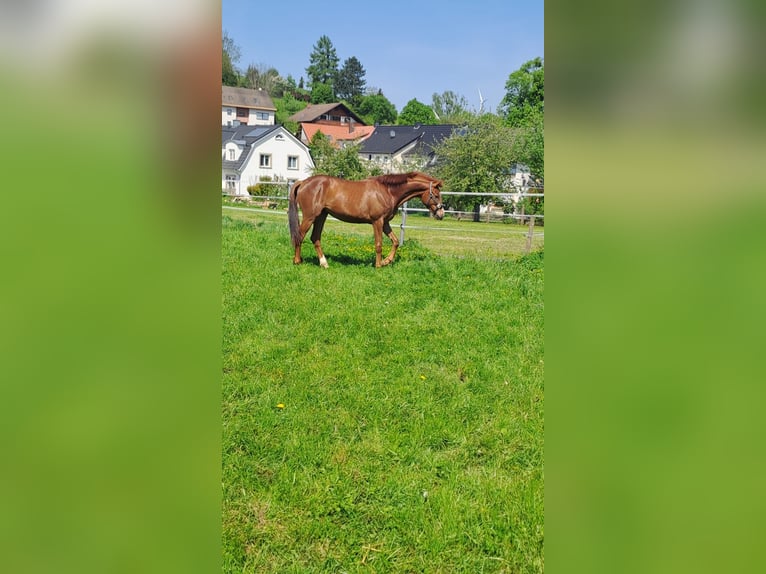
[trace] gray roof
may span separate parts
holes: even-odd
[[[269,95],[266,91],[226,86],[222,86],[222,104],[230,106],[275,111],[276,109]]]
[[[376,126],[375,130],[362,144],[360,154],[397,154],[404,148],[416,142],[415,148],[405,155],[420,155],[429,158],[434,152],[434,147],[442,141],[451,135],[456,126],[448,124],[441,124],[437,125],[384,125]]]
[[[243,125],[238,126],[222,126],[222,148],[227,142],[232,141],[236,142],[243,146],[243,151],[237,160],[231,161],[224,158],[222,161],[222,168],[239,170],[242,166],[251,152],[253,145],[263,138],[281,127],[280,125],[252,126]]]

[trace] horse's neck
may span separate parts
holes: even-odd
[[[404,184],[392,189],[392,194],[395,198],[397,207],[406,201],[420,194],[428,188],[428,185],[421,182],[413,182]]]

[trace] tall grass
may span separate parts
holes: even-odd
[[[225,572],[537,572],[543,571],[543,258],[541,252],[517,260],[495,261],[437,256],[412,240],[407,242],[393,266],[374,270],[372,236],[334,235],[330,270],[320,269],[307,241],[304,265],[294,266],[285,222],[250,217],[250,221],[223,218],[223,547]]]

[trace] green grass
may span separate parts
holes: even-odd
[[[437,254],[470,257],[512,259],[524,254],[526,245],[526,237],[528,226],[514,223],[486,222],[474,222],[468,219],[458,220],[451,217],[438,221],[423,215],[409,213],[406,225],[414,227],[405,229],[405,244],[413,239],[423,246]],[[224,210],[225,214],[247,219],[254,217],[258,219],[279,222],[286,222],[285,209],[264,211],[242,211],[242,204],[235,204],[228,200],[224,200],[224,205],[235,206],[237,210]],[[372,229],[370,225],[349,224],[328,218],[324,231],[372,237]],[[536,227],[532,245],[533,252],[544,248],[543,227]],[[323,245],[329,248],[324,250],[329,260],[333,257],[330,239],[323,234]],[[398,238],[401,218],[398,214],[391,222],[392,227]],[[384,257],[390,247],[390,242],[384,237]],[[438,230],[420,228],[438,228]],[[306,247],[310,246],[307,238]]]
[[[507,260],[438,256],[419,242],[408,241],[393,266],[373,269],[372,237],[326,229],[326,249],[331,269],[320,269],[308,240],[304,247],[305,264],[294,267],[285,218],[227,211],[223,219],[223,549],[224,572],[543,572],[543,253]]]

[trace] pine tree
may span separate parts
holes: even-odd
[[[337,80],[335,86],[335,92],[337,97],[345,100],[355,105],[357,105],[364,91],[366,84],[364,77],[366,72],[358,59],[352,56],[345,61],[337,76]]]
[[[322,35],[313,47],[313,50],[310,56],[310,64],[306,69],[310,85],[323,84],[334,86],[338,71],[338,67],[339,59],[335,49],[329,37]]]

